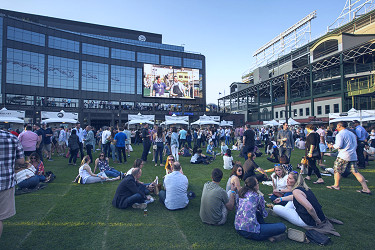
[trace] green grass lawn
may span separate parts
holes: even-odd
[[[17,214],[4,222],[3,236],[0,240],[0,249],[110,249],[181,248],[222,249],[255,248],[267,249],[274,248],[292,249],[307,248],[317,248],[315,244],[306,245],[288,240],[278,243],[260,242],[244,239],[237,234],[234,228],[235,211],[229,212],[227,224],[220,226],[211,226],[202,223],[199,216],[200,201],[203,184],[209,180],[212,169],[217,167],[223,169],[224,175],[221,185],[224,189],[230,173],[229,169],[224,171],[222,157],[218,157],[215,162],[207,166],[201,165],[191,165],[188,158],[180,158],[184,173],[189,178],[189,189],[195,192],[197,197],[191,201],[186,209],[177,211],[169,211],[157,200],[148,206],[148,217],[143,217],[143,211],[130,208],[122,211],[111,206],[111,202],[119,181],[100,184],[79,185],[71,182],[78,173],[79,166],[68,166],[66,158],[55,157],[53,162],[45,162],[46,171],[54,171],[57,178],[44,189],[33,193],[16,196],[16,206]],[[354,192],[361,187],[352,175],[341,182],[342,191],[329,190],[323,185],[313,185],[312,181],[308,182],[321,204],[326,215],[342,220],[345,224],[335,226],[341,237],[331,236],[332,242],[329,247],[337,249],[370,249],[373,241],[375,204],[374,197]],[[144,167],[141,181],[150,182],[158,175],[161,180],[165,173],[164,167],[155,167],[149,154],[149,160]],[[142,146],[134,146],[134,151],[126,164],[113,164],[112,166],[121,171],[127,171],[135,159],[141,156]],[[370,162],[370,167],[361,171],[367,180],[370,188],[375,191],[374,185],[375,177],[374,162]],[[264,169],[272,168],[273,166],[263,155],[255,161]],[[292,152],[292,163],[295,168],[304,151],[298,150]],[[269,216],[265,222],[284,222],[288,227],[299,228],[278,217]],[[265,194],[271,193],[272,188],[261,184],[260,189]],[[327,166],[332,166],[334,158],[325,156]],[[333,177],[324,177],[327,185],[333,184]],[[243,162],[236,151],[234,159]],[[97,150],[94,157],[98,156]]]

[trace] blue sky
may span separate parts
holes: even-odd
[[[44,0],[1,0],[0,8],[23,12],[111,26],[163,34],[163,43],[178,45],[184,44],[186,51],[198,52],[206,56],[207,103],[213,102],[217,103],[219,92],[229,94],[229,84],[236,81],[241,81],[241,76],[252,64],[254,51],[313,11],[317,10],[317,18],[312,21],[312,37],[318,35],[325,31],[330,24],[334,22],[341,12],[347,0],[316,0],[312,1],[298,0],[191,0],[184,1],[176,0],[109,0],[105,1],[91,0],[66,0],[62,1]]]

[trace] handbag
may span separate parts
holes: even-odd
[[[307,238],[305,233],[299,230],[294,229],[290,228],[288,228],[288,232],[287,232],[289,240],[290,239],[298,242],[305,243],[309,243],[309,240]]]
[[[326,245],[330,242],[330,238],[327,236],[313,229],[306,231],[306,235],[308,239],[311,242],[313,242],[317,244],[322,246]]]

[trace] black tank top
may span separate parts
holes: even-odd
[[[322,207],[311,190],[310,188],[307,192],[303,187],[299,187],[295,188],[298,189],[305,193],[307,199],[311,204],[315,210],[317,215],[321,221],[325,221],[325,216],[322,210]],[[307,225],[311,226],[315,226],[316,224],[315,220],[312,217],[307,211],[305,207],[298,202],[294,197],[293,199],[293,203],[296,209],[296,211],[300,217]]]

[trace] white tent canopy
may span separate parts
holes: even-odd
[[[352,121],[357,120],[361,122],[361,123],[364,121],[368,121],[375,120],[375,110],[359,110],[359,111],[353,108],[348,111],[349,112],[339,113],[330,113],[329,115],[329,119],[330,119],[329,123],[343,121]]]
[[[273,119],[274,120],[268,121],[263,121],[263,123],[267,126],[278,126],[279,125],[279,121],[278,123],[277,121]]]
[[[143,124],[145,123],[150,124],[154,124],[155,116],[156,115],[143,115],[140,113],[136,114],[138,115],[128,115],[128,120],[129,120],[128,124],[130,125],[137,124]]]
[[[220,123],[215,121],[201,121],[199,118],[198,120],[190,124],[193,125],[220,125]]]
[[[176,124],[189,125],[189,117],[187,116],[177,116],[174,114],[171,116],[169,116],[165,115],[165,120],[164,124],[167,125],[172,125]]]
[[[5,107],[0,110],[0,122],[11,123],[24,123],[25,113],[25,111],[23,111],[7,110]]]
[[[288,125],[296,125],[300,124],[300,123],[296,121],[292,118],[289,118],[288,121]]]
[[[41,114],[42,122],[51,123],[72,123],[74,124],[78,122],[78,113],[70,113],[62,110],[59,112],[53,112],[41,111]]]
[[[227,126],[233,127],[233,121],[227,121],[223,120],[220,122],[220,126],[225,127],[229,127]]]

